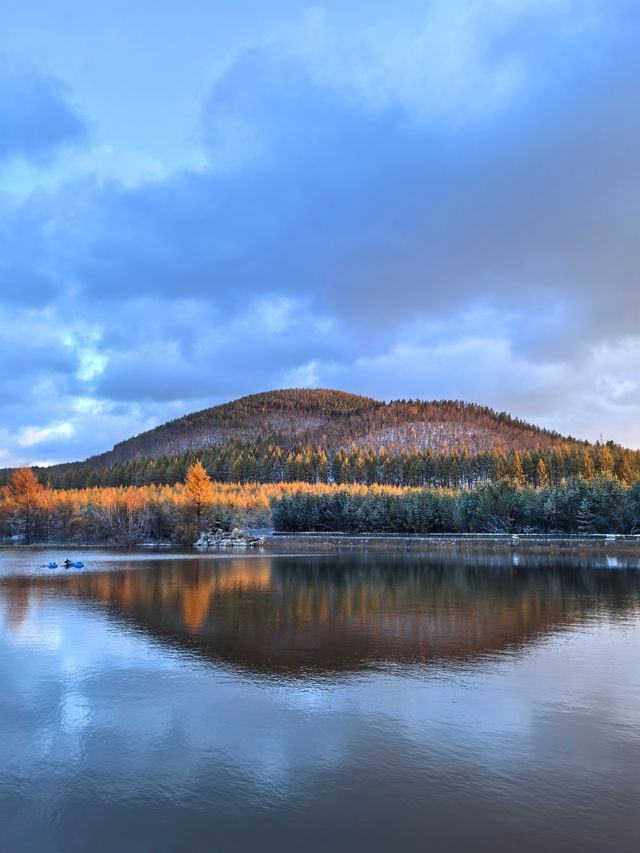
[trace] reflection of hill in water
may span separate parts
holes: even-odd
[[[599,613],[627,615],[638,608],[640,597],[640,573],[636,571],[601,571],[572,559],[527,556],[525,565],[514,567],[510,558],[497,555],[439,555],[433,556],[397,555],[264,558],[169,561],[149,567],[69,576],[46,582],[47,587],[105,605],[110,612],[157,638],[215,659],[262,672],[355,671],[380,661],[420,662],[468,659],[521,644]],[[13,591],[24,608],[24,586],[24,581]],[[9,585],[0,594],[6,596],[15,585]]]

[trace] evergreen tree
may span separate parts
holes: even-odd
[[[592,511],[590,497],[587,495],[580,501],[577,517],[577,528],[579,533],[584,534],[589,534],[593,532],[594,528],[594,515]]]

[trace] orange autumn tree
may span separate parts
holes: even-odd
[[[547,469],[544,462],[542,458],[540,458],[537,463],[536,470],[536,475],[535,483],[537,488],[543,489],[548,487],[549,481]]]
[[[189,468],[186,475],[185,484],[185,488],[190,506],[195,510],[198,529],[199,532],[203,506],[212,503],[215,497],[215,492],[213,484],[204,467],[198,459]]]
[[[23,467],[14,471],[8,484],[3,491],[13,509],[26,544],[30,544],[36,515],[45,487],[41,484],[31,468]]]

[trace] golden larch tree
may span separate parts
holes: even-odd
[[[188,496],[189,502],[195,511],[198,527],[200,528],[202,509],[205,504],[213,502],[215,494],[213,484],[204,467],[198,459],[189,468],[186,475],[185,484],[185,488]]]
[[[603,475],[609,475],[613,472],[614,460],[613,455],[609,446],[605,445],[599,449],[598,459],[599,465],[599,473]]]
[[[548,487],[549,481],[547,470],[546,466],[543,459],[539,458],[536,468],[536,487],[543,489]]]

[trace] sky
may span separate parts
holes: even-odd
[[[164,0],[25,0],[3,8],[0,54],[0,465],[43,464],[86,457],[168,419],[249,393],[284,387],[328,387],[383,398],[462,399],[484,404],[577,437],[640,446],[640,9],[630,0],[361,0],[310,5],[292,0]]]

